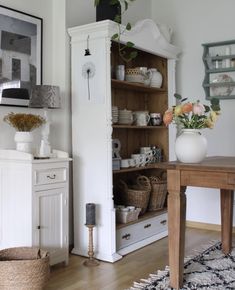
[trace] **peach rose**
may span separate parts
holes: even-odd
[[[185,103],[182,107],[182,112],[184,113],[188,113],[192,111],[193,107],[192,103],[188,102],[189,103]]]
[[[163,119],[164,124],[167,126],[172,122],[173,118],[173,112],[171,110],[167,110],[164,114]]]

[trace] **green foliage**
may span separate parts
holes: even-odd
[[[122,59],[124,62],[128,62],[137,57],[138,53],[137,51],[132,51],[130,52],[126,50],[134,48],[135,44],[134,43],[129,41],[125,44],[121,44],[121,38],[122,34],[126,31],[130,31],[132,27],[129,21],[123,30],[121,30],[121,18],[124,13],[128,10],[129,6],[129,4],[135,1],[136,0],[111,0],[109,1],[110,5],[114,5],[119,4],[124,8],[122,13],[115,15],[114,21],[117,23],[118,27],[118,32],[113,35],[111,39],[117,42],[118,43],[119,55]],[[100,4],[101,0],[94,0],[94,6],[98,6]]]

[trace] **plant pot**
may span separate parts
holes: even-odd
[[[110,20],[114,20],[116,15],[121,15],[121,7],[120,3],[114,5],[110,5],[110,0],[100,0],[99,6],[98,4],[96,7],[96,21],[100,21],[109,19]]]
[[[200,131],[196,129],[183,129],[181,135],[177,137],[175,145],[175,151],[177,158],[180,162],[187,163],[199,163],[206,157],[207,151],[207,142],[206,138],[202,135]]]
[[[30,153],[32,153],[32,147],[33,137],[32,132],[28,132],[18,131],[15,134],[14,140],[16,143],[16,150],[19,151]]]

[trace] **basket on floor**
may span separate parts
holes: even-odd
[[[49,256],[48,252],[42,250],[37,248],[27,247],[19,247],[6,249],[0,251],[0,289],[11,290],[42,290],[49,278],[50,269],[49,268]]]
[[[144,176],[139,176],[138,178],[137,176],[136,184],[132,186],[127,186],[127,185],[124,181],[120,180],[119,182],[119,186],[123,192],[122,197],[123,195],[123,201],[125,205],[130,206],[128,205],[134,206],[137,208],[141,208],[140,215],[144,214],[146,211],[148,205],[151,188],[150,182],[148,178]]]
[[[148,209],[150,211],[155,211],[163,208],[164,206],[167,194],[167,183],[166,179],[161,179],[160,177],[154,176],[149,177],[149,178],[151,185],[151,189],[149,202]]]

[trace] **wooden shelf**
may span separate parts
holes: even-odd
[[[167,129],[167,127],[162,125],[160,126],[143,126],[127,125],[114,125],[111,127],[118,129],[148,129],[152,130],[161,129]]]
[[[112,79],[111,83],[113,88],[115,88],[127,90],[132,90],[142,92],[152,93],[161,92],[165,92],[167,91],[163,88],[159,88],[149,87],[143,84],[127,82],[128,81],[121,81],[114,79]]]
[[[132,172],[146,170],[151,169],[155,169],[159,168],[160,169],[162,168],[161,163],[163,162],[158,162],[160,163],[155,163],[147,165],[148,166],[133,167],[129,168],[125,168],[118,170],[113,170],[113,174],[119,174],[123,173]]]
[[[136,220],[125,224],[116,224],[116,229],[118,229],[126,227],[133,224],[138,223],[145,220],[150,218],[155,217],[164,213],[168,211],[167,210],[166,208],[162,208],[164,209],[160,209],[156,211],[151,211],[147,212],[143,215],[139,216],[140,217]]]

